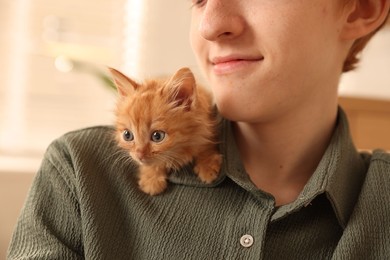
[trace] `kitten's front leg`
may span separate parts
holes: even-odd
[[[202,153],[196,158],[194,170],[195,172],[202,181],[206,183],[210,183],[216,179],[218,177],[222,161],[222,155],[218,153],[218,151],[214,149],[210,150],[212,151],[207,151]]]
[[[146,193],[150,195],[157,195],[163,192],[167,187],[167,171],[165,168],[161,167],[155,167],[151,166],[141,165],[140,168],[139,182],[138,182],[141,190]]]

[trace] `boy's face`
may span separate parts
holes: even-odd
[[[275,116],[284,116],[290,113],[300,112],[295,109],[310,109],[314,106],[318,106],[330,99],[331,104],[337,95],[337,85],[348,46],[340,40],[339,34],[343,20],[340,0],[244,0],[211,0],[195,1],[192,9],[191,44],[200,65],[214,92],[217,104],[222,114],[232,120],[238,121],[257,122],[275,119]]]

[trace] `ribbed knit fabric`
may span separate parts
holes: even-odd
[[[255,188],[249,179],[241,163],[228,121],[223,123],[221,137],[224,159],[221,175],[214,183],[207,185],[200,182],[188,166],[179,172],[171,173],[168,190],[159,196],[147,196],[138,189],[136,176],[137,168],[119,149],[112,137],[113,127],[95,127],[69,133],[57,140],[49,147],[31,189],[15,230],[8,254],[8,259],[215,259],[390,259],[390,155],[376,150],[372,155],[358,153],[351,142],[344,112],[340,111],[338,125],[331,142],[315,172],[296,201],[290,204],[275,208],[273,196]]]

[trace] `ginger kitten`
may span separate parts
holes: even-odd
[[[212,98],[209,92],[196,84],[194,76],[189,68],[183,68],[177,71],[170,79],[154,79],[148,80],[143,83],[137,83],[117,70],[109,68],[119,93],[116,112],[116,124],[117,140],[120,147],[126,150],[129,154],[139,165],[139,185],[141,190],[147,194],[154,195],[161,193],[167,188],[167,178],[170,170],[177,170],[190,162],[194,162],[194,171],[203,182],[210,183],[218,177],[222,158],[217,149],[216,139],[217,121],[213,112]]]

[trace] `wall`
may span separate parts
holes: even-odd
[[[19,213],[24,202],[28,191],[33,179],[34,174],[28,173],[18,173],[14,172],[6,173],[2,172],[4,173],[0,173],[0,204],[1,208],[0,221],[0,259],[5,259],[5,256],[9,242],[12,233],[18,217]]]

